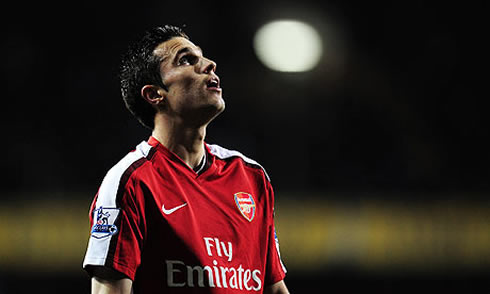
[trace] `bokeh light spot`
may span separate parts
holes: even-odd
[[[310,70],[317,65],[322,55],[322,41],[320,35],[313,27],[306,23],[293,20],[278,20],[266,24],[257,31],[254,40],[254,48],[257,56],[264,65],[273,70],[284,72],[301,72]]]

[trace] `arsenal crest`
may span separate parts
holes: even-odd
[[[251,194],[250,194],[243,192],[239,192],[234,194],[234,198],[238,208],[241,214],[250,222],[252,221],[255,215],[256,207],[255,202]]]

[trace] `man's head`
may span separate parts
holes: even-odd
[[[166,25],[149,30],[140,41],[131,46],[123,58],[120,75],[122,96],[128,109],[142,124],[150,129],[154,129],[154,118],[156,113],[161,112],[188,120],[196,119],[196,123],[205,119],[211,120],[224,109],[224,103],[221,96],[221,91],[218,78],[215,74],[216,64],[203,56],[200,48],[192,43],[184,32],[178,27]],[[217,80],[217,84],[212,83]]]

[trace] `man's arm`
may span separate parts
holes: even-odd
[[[91,293],[94,294],[132,294],[132,282],[129,278],[125,278],[117,280],[106,280],[97,277],[93,277],[91,285]]]
[[[264,289],[266,294],[289,294],[289,292],[283,280],[269,286]]]
[[[128,278],[124,275],[110,268],[101,266],[91,266],[87,269],[93,274],[91,285],[91,294],[132,294],[132,280]]]

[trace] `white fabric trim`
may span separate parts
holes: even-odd
[[[259,163],[254,160],[247,157],[241,153],[237,151],[233,150],[229,150],[218,145],[212,144],[206,144],[209,148],[211,153],[221,159],[225,159],[233,157],[239,157],[246,162],[250,164],[255,165],[261,168],[266,176],[269,182],[271,181],[266,171]]]
[[[152,147],[147,142],[143,141],[136,148],[136,150],[128,154],[109,170],[103,180],[99,190],[95,208],[103,207],[106,208],[116,208],[116,199],[119,186],[120,180],[125,171],[134,163],[140,159],[147,156]],[[90,265],[105,265],[110,243],[113,236],[111,235],[104,238],[98,239],[91,236],[89,240],[85,258],[83,263],[83,267]]]
[[[203,156],[201,160],[200,166],[196,171],[195,170],[196,174],[200,174],[202,170],[203,170],[206,165],[207,161],[207,152],[205,151]]]
[[[283,263],[281,256],[279,245],[279,240],[278,240],[276,232],[274,232],[275,244],[276,249],[279,259],[282,269],[285,272],[283,273],[287,273],[287,270],[284,264]]]

